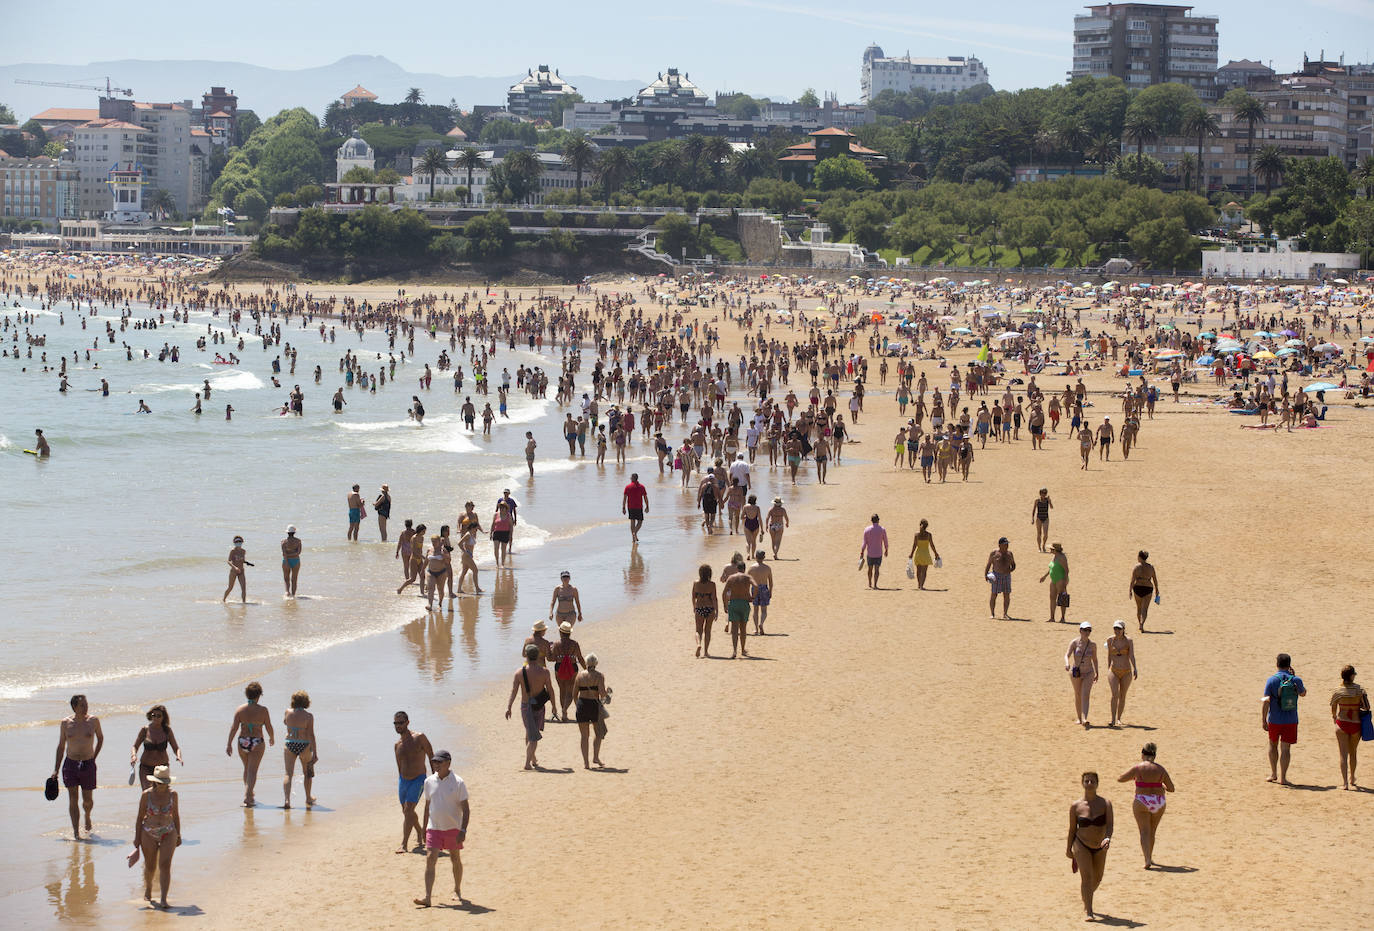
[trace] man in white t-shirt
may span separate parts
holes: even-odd
[[[750,483],[750,472],[749,465],[745,461],[743,453],[739,453],[737,457],[736,461],[730,465],[729,470],[730,479],[738,479],[739,484],[747,494]]]
[[[415,904],[424,907],[430,906],[437,861],[441,851],[449,851],[452,865],[456,896],[460,904],[466,904],[461,894],[462,866],[460,855],[465,837],[470,814],[467,788],[463,780],[451,771],[452,756],[448,750],[441,750],[436,753],[431,761],[434,772],[424,781],[423,794],[425,802],[423,821],[427,857],[425,875],[425,897],[414,899]]]

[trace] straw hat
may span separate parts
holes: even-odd
[[[540,619],[533,624],[532,630],[536,633],[541,633],[547,630],[547,625],[544,620]]]
[[[1056,542],[1051,544],[1051,551],[1058,553],[1063,552],[1063,547],[1061,543]]]
[[[569,622],[567,621],[560,623],[558,630],[562,633],[569,633],[573,630],[573,625]]]
[[[164,764],[155,767],[152,774],[147,777],[149,782],[166,785],[170,785],[177,780],[171,773],[168,766]]]

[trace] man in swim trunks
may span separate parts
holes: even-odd
[[[398,795],[403,814],[403,842],[394,852],[399,854],[408,852],[410,835],[413,827],[417,840],[417,851],[424,849],[424,834],[416,810],[416,806],[422,794],[427,773],[426,764],[434,755],[430,742],[424,733],[415,733],[410,730],[408,714],[404,711],[397,711],[392,722],[398,737],[394,749],[398,770]]]
[[[90,715],[87,699],[82,693],[71,696],[70,703],[73,713],[59,723],[59,740],[56,750],[55,767],[51,777],[56,778],[60,771],[63,785],[67,788],[69,799],[69,812],[74,839],[80,840],[78,802],[79,791],[83,809],[85,829],[89,835],[92,829],[91,814],[93,806],[93,793],[97,786],[97,768],[96,759],[103,746],[103,733],[99,719]]]
[[[1103,423],[1099,427],[1097,431],[1099,452],[1099,460],[1105,459],[1110,461],[1110,448],[1115,436],[1115,431],[1110,422],[1110,417],[1104,417]]]
[[[1003,603],[1003,618],[1008,620],[1009,601],[1011,590],[1011,574],[1016,568],[1014,557],[1010,551],[1008,538],[1000,537],[998,543],[998,547],[990,553],[984,571],[991,585],[989,605],[990,617],[996,618],[995,606],[997,595],[1002,593]]]
[[[423,794],[425,799],[424,822],[427,853],[425,877],[425,897],[412,900],[417,905],[430,908],[437,861],[440,851],[449,850],[455,886],[455,894],[460,904],[466,904],[461,894],[462,866],[460,855],[465,840],[470,814],[468,791],[463,780],[450,771],[452,755],[446,750],[439,750],[430,762],[435,772],[424,781]]]
[[[632,543],[637,543],[639,530],[649,509],[647,501],[647,489],[639,481],[638,473],[632,473],[630,482],[623,488],[622,505],[622,513],[628,515],[632,537]]]
[[[879,515],[875,513],[871,517],[871,524],[862,532],[860,554],[861,567],[866,564],[868,587],[877,589],[882,558],[887,555],[889,547],[886,531],[879,523]]]
[[[763,625],[767,618],[768,610],[774,588],[772,568],[765,564],[765,551],[760,549],[755,552],[755,563],[746,570],[755,585],[755,593],[752,600],[753,609],[754,632],[756,636],[764,634]]]
[[[347,534],[347,539],[357,543],[363,503],[361,497],[359,484],[353,484],[351,492],[347,495],[348,517],[349,524]]]
[[[742,560],[735,566],[736,570],[725,579],[722,591],[722,599],[726,602],[732,641],[732,660],[738,654],[748,657],[745,646],[752,603],[757,595],[757,591],[753,578],[743,569]]]
[[[1288,786],[1287,773],[1290,761],[1291,746],[1296,743],[1298,722],[1297,699],[1307,693],[1303,683],[1293,670],[1289,654],[1279,653],[1276,659],[1277,672],[1268,678],[1264,689],[1261,707],[1262,725],[1267,732],[1269,740],[1268,754],[1271,771],[1268,781]],[[1291,708],[1284,708],[1285,698],[1291,697]]]

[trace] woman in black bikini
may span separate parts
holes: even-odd
[[[232,723],[226,748],[226,755],[232,755],[236,734],[239,754],[244,767],[243,779],[245,787],[244,807],[255,806],[254,791],[259,767],[265,751],[263,734],[265,730],[267,745],[274,745],[274,734],[268,710],[258,703],[263,692],[261,684],[254,680],[245,687],[246,702],[237,709]]]
[[[719,598],[716,584],[712,579],[712,568],[708,565],[700,565],[699,570],[699,580],[692,586],[691,599],[695,621],[697,641],[696,656],[700,658],[704,654],[709,658],[709,645],[712,623],[718,618]]]
[[[1138,554],[1138,564],[1133,567],[1130,583],[1130,593],[1135,602],[1139,629],[1143,633],[1152,596],[1157,598],[1159,593],[1159,585],[1155,569],[1148,561],[1149,553],[1141,549]]]
[[[1080,875],[1082,900],[1087,919],[1094,920],[1093,897],[1103,877],[1107,852],[1114,829],[1114,815],[1111,802],[1097,794],[1099,778],[1097,773],[1089,771],[1082,774],[1081,780],[1085,795],[1070,806],[1066,856],[1073,860],[1072,869]]]
[[[756,551],[756,545],[762,529],[762,515],[761,510],[757,504],[757,496],[752,494],[747,497],[747,504],[739,511],[739,517],[743,524],[743,530],[747,543],[745,551],[751,553]]]
[[[168,713],[164,705],[159,704],[152,707],[146,714],[148,724],[139,731],[131,751],[131,768],[137,764],[140,787],[147,790],[149,784],[148,779],[157,766],[169,764],[168,751],[169,746],[180,763],[184,764],[179,747],[170,726]]]
[[[307,807],[313,806],[316,800],[312,793],[312,786],[318,757],[313,715],[307,710],[310,705],[310,696],[302,690],[292,694],[290,710],[285,714],[283,723],[287,730],[287,736],[284,742],[284,761],[285,773],[283,781],[284,801],[283,809],[291,809],[291,791],[296,760],[301,760]]]
[[[576,718],[581,736],[581,751],[586,769],[593,763],[599,767],[603,765],[599,757],[601,745],[607,731],[604,719],[603,703],[609,702],[611,690],[606,686],[604,675],[597,670],[598,658],[595,654],[590,654],[585,658],[586,668],[577,675],[574,685],[576,700]],[[594,732],[594,739],[591,743],[591,758],[589,763],[589,739]]]

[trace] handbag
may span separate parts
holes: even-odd
[[[1361,737],[1361,741],[1374,741],[1374,719],[1372,719],[1369,699],[1367,693],[1363,693],[1360,713]]]
[[[916,575],[914,561],[909,559],[906,568],[906,574],[908,579],[914,579]]]
[[[1057,606],[1067,608],[1070,604],[1070,596],[1068,592],[1060,592],[1057,597]]]

